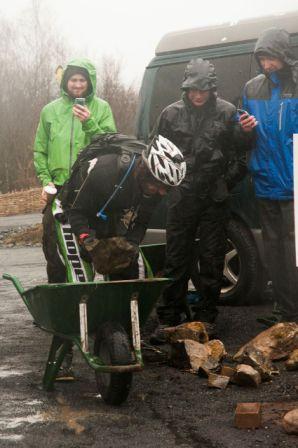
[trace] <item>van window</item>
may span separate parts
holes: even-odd
[[[232,103],[237,107],[239,106],[239,100],[242,95],[242,91],[245,84],[250,78],[250,69],[252,54],[243,54],[241,55],[218,58],[212,61],[215,66],[218,79],[218,93],[220,97]]]
[[[155,84],[153,90],[150,113],[150,131],[152,130],[155,123],[162,110],[168,105],[180,99],[181,96],[181,92],[180,88],[186,63],[178,63],[180,64],[167,65],[160,67],[157,72],[155,80]]]
[[[213,59],[210,59],[215,65],[218,78],[218,94],[224,99],[233,103],[238,106],[239,96],[241,96],[243,87],[250,77],[251,54],[244,54],[242,55],[231,56]],[[187,62],[163,66],[159,68],[156,75],[151,104],[150,115],[150,132],[152,129],[156,120],[161,112],[165,107],[181,98],[181,85],[184,72]]]

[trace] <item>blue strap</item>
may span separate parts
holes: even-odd
[[[103,206],[96,215],[98,217],[104,220],[105,221],[107,221],[108,217],[104,212],[108,205],[110,203],[124,183],[131,171],[135,161],[136,157],[136,155],[134,155],[132,160],[126,172],[120,182],[116,187],[116,188],[112,194]]]

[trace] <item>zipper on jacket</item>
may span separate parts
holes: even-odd
[[[282,118],[283,106],[283,102],[281,102],[279,110],[279,131],[281,131],[282,127]]]
[[[71,129],[70,142],[70,150],[69,167],[69,177],[71,173],[72,163],[73,155],[73,151],[74,133],[74,115],[72,115]]]

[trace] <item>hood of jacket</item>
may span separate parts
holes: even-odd
[[[210,61],[199,58],[197,59],[192,59],[187,65],[184,74],[184,78],[181,86],[181,90],[196,89],[204,91],[209,90],[216,90],[217,86],[217,78],[214,65]]]
[[[77,58],[79,59],[74,59],[68,62],[63,74],[60,87],[61,87],[61,95],[66,97],[69,98],[68,94],[63,87],[65,83],[65,81],[64,77],[65,71],[68,67],[79,67],[85,69],[88,73],[90,80],[92,88],[92,92],[85,98],[89,101],[95,95],[96,89],[96,69],[95,67],[88,59],[84,58]]]
[[[263,72],[262,68],[259,61],[259,56],[262,54],[266,54],[272,57],[280,59],[282,61],[290,68],[294,82],[297,83],[298,81],[298,62],[295,58],[290,45],[290,37],[289,33],[285,30],[276,28],[271,28],[266,30],[262,33],[257,41],[255,46],[254,53],[256,59],[261,70]],[[281,72],[285,70],[282,68]]]

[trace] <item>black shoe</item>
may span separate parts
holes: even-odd
[[[283,321],[282,316],[283,315],[279,314],[276,313],[271,315],[258,317],[256,320],[263,325],[268,328],[282,322]]]
[[[55,381],[68,382],[73,381],[76,379],[72,368],[70,367],[61,367],[58,372],[56,376]]]

